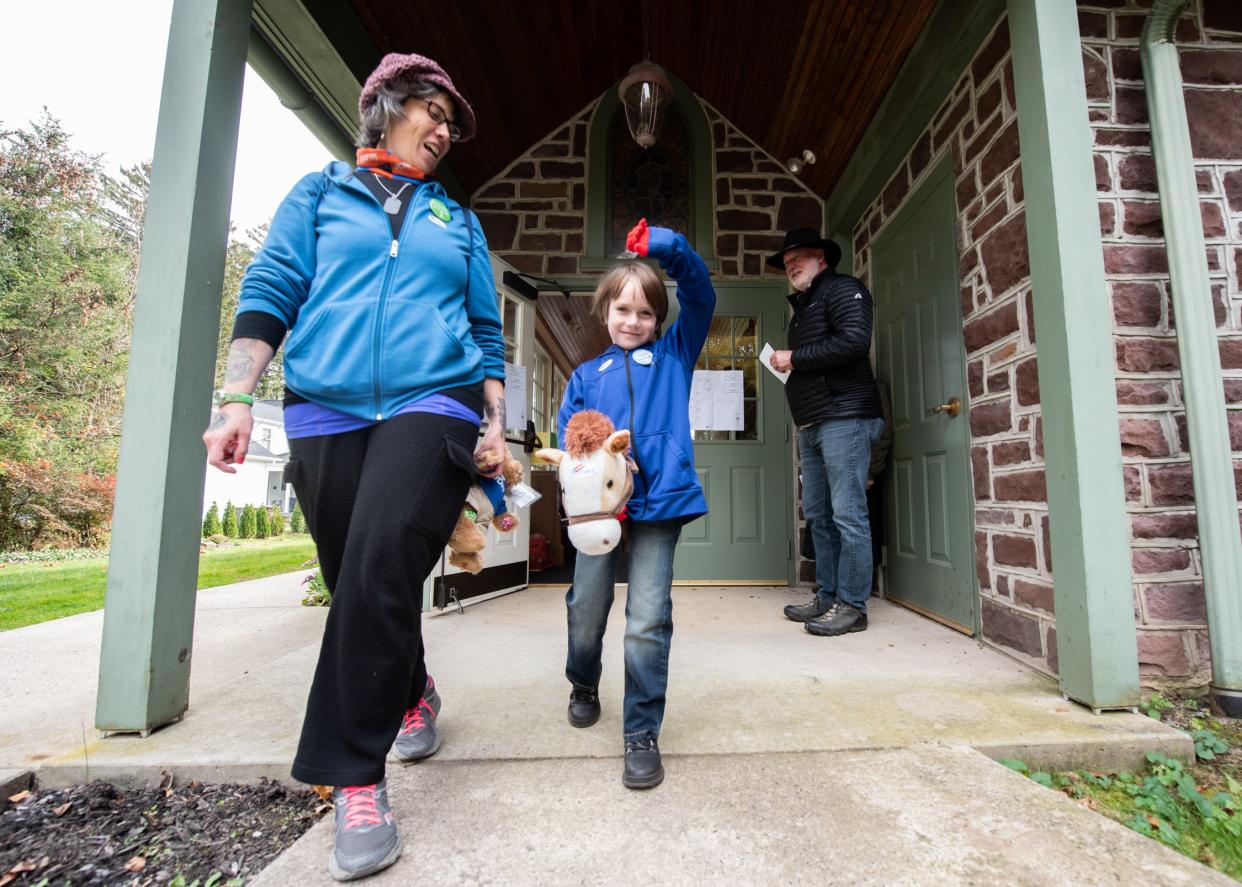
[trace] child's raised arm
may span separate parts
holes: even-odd
[[[669,334],[674,353],[685,363],[692,368],[705,342],[714,310],[716,297],[706,265],[689,244],[683,235],[666,228],[648,226],[646,219],[642,219],[627,235],[627,248],[641,256],[655,258],[664,270],[677,284],[677,296],[681,311]]]

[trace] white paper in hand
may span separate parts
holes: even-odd
[[[774,351],[770,343],[765,343],[759,357],[760,363],[770,372],[779,379],[782,384],[786,383],[791,371],[780,372],[774,369],[770,363],[770,359]]]

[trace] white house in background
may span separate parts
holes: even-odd
[[[295,504],[292,487],[284,482],[284,467],[288,460],[289,447],[284,428],[282,404],[277,400],[260,400],[255,403],[252,409],[254,424],[250,446],[244,463],[236,467],[236,474],[229,474],[208,466],[204,489],[202,512],[204,517],[214,501],[222,510],[229,500],[239,508],[247,504],[259,506],[278,505],[288,514]]]

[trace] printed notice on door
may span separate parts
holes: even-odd
[[[693,431],[744,431],[743,402],[743,373],[739,370],[709,371],[696,370],[693,375],[690,403],[690,423]]]

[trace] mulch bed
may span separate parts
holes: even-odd
[[[305,832],[332,807],[312,793],[265,781],[257,785],[190,783],[176,787],[169,778],[156,788],[129,788],[98,781],[61,790],[34,791],[13,796],[0,814],[0,887],[75,885],[154,885],[216,887],[244,884]]]

